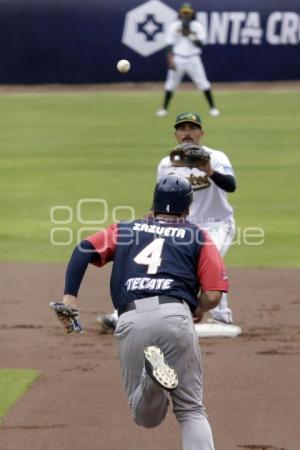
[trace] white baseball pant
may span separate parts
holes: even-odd
[[[165,418],[168,408],[169,400],[167,392],[153,382],[146,373],[144,367],[144,348],[150,345],[158,345],[163,352],[167,362],[177,373],[179,382],[177,388],[170,393],[173,405],[173,410],[181,429],[182,446],[183,450],[214,450],[213,437],[202,400],[202,358],[189,306],[185,303],[181,304],[177,303],[159,304],[158,297],[137,300],[135,309],[121,315],[118,321],[115,336],[117,337],[124,385],[135,422],[139,425],[149,428],[158,426]]]
[[[200,90],[204,91],[210,89],[211,85],[207,78],[204,66],[201,59],[199,55],[195,55],[187,57],[183,57],[176,55],[174,57],[174,61],[176,68],[175,70],[169,69],[167,73],[167,77],[164,88],[168,91],[175,91],[177,87],[182,80],[186,73],[194,83]]]
[[[232,218],[231,220],[225,221],[208,222],[200,227],[204,228],[208,232],[210,236],[217,248],[221,256],[224,257],[231,245],[236,231],[235,222]],[[218,306],[211,311],[212,318],[216,320],[222,320],[229,323],[233,321],[232,310],[229,308],[228,303],[227,293],[223,293],[221,300]]]

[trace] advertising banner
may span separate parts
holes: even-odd
[[[180,2],[167,0],[114,0],[27,0],[0,0],[0,83],[102,83],[132,81],[163,81],[166,73],[165,43],[166,31],[171,23],[177,18]],[[300,0],[238,0],[195,0],[192,4],[196,12],[196,17],[204,26],[207,34],[202,56],[210,81],[252,81],[291,80],[300,79]],[[132,69],[125,75],[116,71],[116,64],[119,59],[129,59]]]

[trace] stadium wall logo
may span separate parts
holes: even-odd
[[[223,12],[212,11],[197,13],[197,18],[205,27],[207,34],[206,45],[260,45],[264,43],[271,45],[298,45],[300,41],[300,14],[290,11],[272,11],[263,22],[260,12],[254,11],[249,12],[239,11]],[[166,31],[170,24],[176,20],[178,13],[160,0],[151,0],[127,12],[124,25],[122,43],[143,56],[148,56],[166,47],[165,38]]]
[[[159,0],[151,0],[133,9],[126,14],[122,39],[122,43],[134,50],[142,56],[148,56],[160,50],[165,47],[165,34],[168,27],[177,18],[177,12]]]

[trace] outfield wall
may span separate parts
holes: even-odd
[[[168,0],[0,0],[0,83],[99,83],[129,81],[160,81],[165,79],[165,48],[164,40],[166,27],[177,17],[177,10],[181,2]],[[208,37],[203,56],[209,78],[214,81],[300,80],[300,0],[193,0],[193,5],[197,13],[197,17],[206,26]],[[120,75],[115,69],[116,62],[122,58],[130,59],[133,68],[127,75]]]

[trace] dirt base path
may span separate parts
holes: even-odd
[[[41,377],[9,413],[0,426],[0,450],[106,450],[119,448],[123,450],[180,450],[179,428],[171,410],[160,428],[149,430],[136,426],[132,420],[122,386],[117,351],[114,336],[99,336],[95,319],[98,313],[111,310],[107,280],[111,268],[89,270],[81,290],[81,311],[85,334],[78,336],[66,336],[48,308],[48,301],[59,299],[62,290],[65,265],[0,263],[1,303],[0,328],[1,368],[35,368],[41,371]],[[243,335],[237,338],[206,338],[201,341],[205,364],[205,402],[214,434],[216,450],[299,450],[300,435],[299,418],[300,329],[299,325],[300,297],[298,286],[299,270],[230,269],[231,283],[231,302],[235,315],[235,322],[243,328]]]

